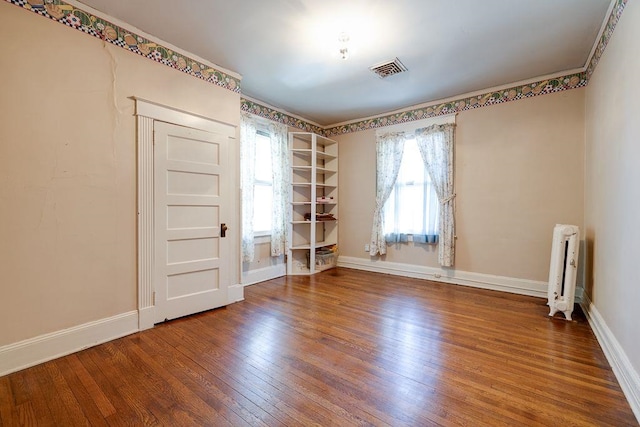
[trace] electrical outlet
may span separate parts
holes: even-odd
[[[370,251],[370,247],[369,244],[365,244],[364,246],[364,250],[365,252],[369,252]]]

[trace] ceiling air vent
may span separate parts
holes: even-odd
[[[385,78],[389,76],[401,73],[408,70],[397,57],[393,60],[378,64],[371,67],[370,66],[370,70],[377,74],[381,78]]]

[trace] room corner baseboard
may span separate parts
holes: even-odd
[[[588,295],[585,293],[582,299],[581,306],[596,337],[601,346],[606,357],[610,365],[637,420],[640,422],[640,374],[635,370],[623,349],[611,331],[595,306],[591,301]]]
[[[274,279],[286,275],[286,264],[283,263],[262,268],[248,271],[242,273],[242,285],[247,286],[252,285],[261,282]]]
[[[342,267],[381,273],[448,283],[486,289],[538,297],[547,298],[547,283],[538,281],[477,273],[398,263],[352,257],[339,256],[337,266]]]
[[[107,318],[87,323],[0,347],[0,376],[14,372],[66,355],[115,339],[134,333],[138,331],[138,311],[132,311]]]

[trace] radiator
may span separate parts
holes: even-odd
[[[567,320],[572,320],[571,315],[573,311],[574,305],[579,246],[579,227],[572,225],[557,224],[554,229],[550,265],[548,291],[548,305],[550,308],[549,316],[553,316],[558,312],[562,312]]]

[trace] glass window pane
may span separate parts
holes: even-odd
[[[384,208],[385,216],[385,233],[393,232],[407,234],[430,234],[435,232],[439,207],[435,190],[431,184],[429,176],[424,167],[422,158],[415,140],[407,140],[405,144],[402,162],[396,184]]]
[[[255,177],[256,181],[265,182],[272,182],[272,167],[271,158],[270,137],[261,134],[257,134],[256,136]]]
[[[270,185],[256,185],[254,195],[254,232],[263,232],[271,230],[272,210],[272,189]]]

